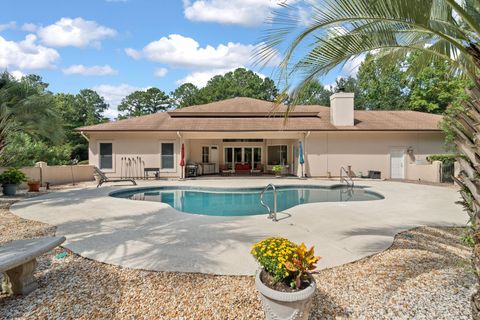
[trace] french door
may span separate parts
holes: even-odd
[[[260,147],[224,147],[224,154],[225,164],[227,168],[231,169],[235,168],[235,163],[250,164],[252,168],[256,168],[259,163],[260,165],[262,161],[261,157],[262,155],[262,151]]]

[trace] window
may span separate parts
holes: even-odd
[[[237,163],[242,163],[242,148],[239,148],[235,147],[233,152],[234,156],[234,162]]]
[[[100,154],[100,164],[99,162],[100,169],[113,169],[113,150],[112,143],[101,143],[99,144]]]
[[[225,164],[229,170],[233,168],[233,148],[225,148]]]
[[[174,169],[174,143],[161,143],[161,169]]]
[[[287,162],[287,146],[285,145],[278,145],[276,146],[268,146],[268,165],[285,165]]]
[[[202,163],[209,163],[209,153],[210,147],[208,146],[203,146],[202,149]]]

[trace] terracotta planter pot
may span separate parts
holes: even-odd
[[[29,187],[28,192],[39,192],[40,186],[40,181],[31,181],[27,183],[28,187]]]
[[[309,287],[297,292],[282,292],[274,290],[266,286],[261,280],[260,275],[264,270],[257,272],[255,280],[256,287],[260,294],[261,299],[265,314],[267,320],[279,320],[283,319],[296,320],[307,320],[309,317],[313,299],[316,288],[316,283],[313,277],[310,276],[311,281]]]

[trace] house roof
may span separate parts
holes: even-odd
[[[201,131],[205,132],[222,131],[357,131],[440,131],[439,126],[442,116],[412,111],[368,111],[354,110],[355,126],[333,126],[330,121],[330,112],[328,107],[313,105],[299,105],[294,107],[285,119],[287,107],[283,105],[277,106],[271,102],[250,98],[234,98],[221,101],[178,109],[172,111],[159,113],[122,120],[77,128],[77,131],[91,132],[114,131]]]

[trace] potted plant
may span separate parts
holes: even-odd
[[[307,250],[305,244],[298,245],[284,238],[271,237],[261,241],[254,245],[251,252],[254,257],[260,265],[261,269],[256,275],[255,281],[256,287],[260,294],[265,313],[266,319],[308,319],[310,312],[312,301],[316,288],[316,283],[311,273],[316,267],[315,265],[320,258],[315,256],[313,247]]]
[[[39,180],[35,180],[31,179],[27,181],[28,188],[29,186],[28,192],[39,192],[40,190],[40,182]]]
[[[18,169],[16,168],[10,168],[3,172],[0,176],[0,182],[2,186],[2,190],[4,195],[10,196],[14,196],[16,193],[17,185],[27,180],[25,174]]]
[[[281,177],[281,174],[283,170],[283,166],[281,165],[274,165],[272,168],[272,172],[274,173],[276,177]]]

